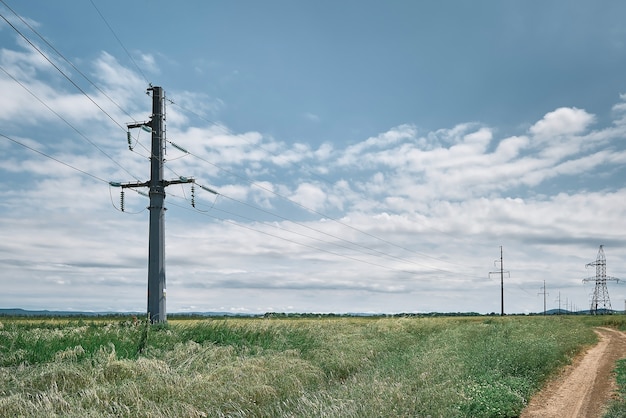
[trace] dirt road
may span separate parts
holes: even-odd
[[[626,334],[617,330],[606,328],[597,328],[596,332],[600,338],[600,342],[575,359],[573,363],[564,369],[562,373],[546,385],[544,389],[532,398],[528,406],[521,414],[521,418],[596,418],[601,417],[605,406],[615,388],[614,377],[611,373],[618,359],[626,357]]]

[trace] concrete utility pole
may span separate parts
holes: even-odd
[[[501,254],[500,260],[493,261],[495,266],[498,262],[500,265],[500,271],[498,272],[489,272],[489,275],[498,273],[500,274],[501,284],[501,316],[504,316],[504,288],[503,283],[504,273],[505,273],[509,274],[509,278],[511,273],[507,271],[505,272],[503,268],[503,250],[502,246],[500,246]]]
[[[543,291],[537,294],[539,295],[543,294],[543,307],[544,307],[543,311],[543,315],[545,316],[547,311],[546,310],[546,295],[550,295],[546,291],[545,279],[543,282],[543,287],[539,288]]]
[[[167,322],[166,305],[165,245],[165,210],[164,203],[166,195],[165,190],[166,186],[173,184],[193,183],[195,179],[182,177],[177,180],[163,180],[165,134],[164,123],[165,118],[164,109],[164,93],[162,87],[150,86],[147,91],[152,93],[152,115],[149,122],[128,124],[128,129],[139,128],[151,131],[151,156],[150,180],[146,182],[111,184],[118,187],[127,188],[149,187],[149,246],[147,314],[151,323]]]

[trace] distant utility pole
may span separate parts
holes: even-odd
[[[585,267],[596,266],[596,276],[583,279],[583,282],[595,281],[595,287],[590,308],[590,313],[594,315],[600,313],[611,313],[612,310],[607,285],[607,281],[614,281],[619,282],[619,278],[611,277],[606,275],[606,260],[603,248],[603,245],[600,245],[596,261],[586,264]]]
[[[489,275],[496,274],[500,274],[501,284],[501,316],[504,316],[504,288],[503,283],[504,273],[508,273],[510,278],[510,272],[506,271],[504,271],[503,264],[503,250],[502,246],[500,246],[501,254],[500,259],[494,261],[494,265],[497,265],[499,263],[500,267],[500,271],[498,272],[489,272]]]
[[[561,299],[560,292],[559,290],[558,296],[556,300],[557,302],[558,300],[558,313],[560,316],[561,312]]]
[[[193,183],[195,179],[182,177],[176,180],[163,181],[164,152],[165,138],[164,122],[165,118],[164,109],[164,93],[162,87],[150,86],[147,91],[152,93],[152,115],[149,122],[127,124],[129,129],[138,128],[151,131],[150,180],[146,182],[118,183],[112,183],[110,185],[125,188],[132,188],[149,187],[149,245],[148,278],[147,313],[151,323],[167,322],[166,305],[165,244],[164,236],[165,232],[164,224],[165,212],[164,201],[166,196],[165,187],[174,184]]]
[[[539,295],[543,294],[543,306],[544,304],[543,314],[545,317],[546,313],[546,295],[548,295],[550,294],[546,292],[546,289],[545,280],[543,281],[543,285],[540,289],[543,291],[537,294]]]

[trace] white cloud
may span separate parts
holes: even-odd
[[[347,147],[343,155],[338,162],[341,165],[346,165],[359,164],[359,156],[371,148],[385,148],[398,142],[407,139],[413,138],[416,133],[416,129],[411,125],[401,125],[377,136],[369,138],[362,142]]]
[[[152,54],[144,53],[140,53],[139,56],[140,56],[138,64],[142,71],[147,70],[148,72],[157,74],[160,72],[157,64],[156,60]]]
[[[180,106],[168,105],[168,139],[189,150],[192,156],[168,146],[167,176],[188,175],[221,193],[217,196],[197,189],[197,210],[190,208],[187,186],[167,189],[167,264],[171,310],[224,308],[251,311],[278,309],[337,311],[374,309],[384,311],[431,309],[486,310],[484,293],[499,290],[485,277],[503,244],[513,276],[506,291],[519,295],[512,285],[533,286],[551,271],[561,272],[552,287],[581,279],[583,262],[593,258],[600,243],[622,246],[626,218],[621,171],[626,159],[622,101],[613,107],[614,123],[589,131],[597,117],[584,110],[566,106],[547,113],[526,132],[499,136],[499,128],[472,122],[423,133],[411,124],[402,124],[352,142],[289,143],[253,130],[237,133],[222,124],[208,122],[225,108],[219,99],[182,90],[172,94]],[[12,289],[2,304],[15,298],[48,308],[104,306],[97,298],[109,293],[123,295],[111,303],[114,309],[144,309],[147,244],[146,198],[127,193],[128,214],[119,213],[111,207],[119,204],[119,191],[2,139],[0,249],[1,284]],[[10,78],[0,77],[3,125],[15,138],[106,180],[133,180],[113,160],[134,174],[148,175],[147,136],[141,136],[136,154],[128,151],[118,126],[93,123],[107,118],[81,94],[60,87],[59,78],[35,53],[2,49],[0,61],[13,72],[43,100],[87,134],[113,158],[109,160],[51,114]],[[90,65],[104,90],[142,121],[150,115],[143,79],[105,52]],[[119,121],[127,117],[105,97],[89,89],[90,95]],[[623,263],[623,257],[606,248],[609,258]],[[535,302],[513,302],[518,312]],[[42,293],[35,300],[28,295],[34,287]],[[142,65],[154,63],[152,56],[146,55]],[[195,109],[201,118],[184,110]],[[303,115],[316,121],[316,114]]]
[[[584,109],[562,107],[547,113],[542,119],[529,128],[529,132],[539,139],[543,140],[547,140],[566,135],[576,135],[584,133],[591,124],[595,122],[595,115],[587,113]]]
[[[129,69],[120,65],[116,58],[106,52],[102,52],[96,60],[94,64],[96,75],[100,81],[111,87],[131,88],[134,90],[140,89],[141,87],[146,88],[145,84],[136,73],[133,72]]]
[[[313,154],[308,144],[294,143],[291,149],[287,149],[282,151],[282,152],[271,157],[273,163],[280,167],[284,167],[301,162],[302,161],[311,157]]]
[[[333,145],[329,143],[322,143],[316,151],[314,151],[314,155],[316,160],[321,161],[327,160],[330,157],[334,150]]]
[[[29,44],[20,38],[18,38],[18,44],[22,49],[18,51],[2,48],[0,51],[0,61],[3,67],[11,73],[17,78],[21,80],[27,80],[37,75],[41,72],[49,72],[51,73],[56,71],[44,56],[38,52]]]
[[[311,183],[300,183],[294,192],[290,197],[290,199],[308,208],[316,210],[321,210],[324,208],[326,201],[326,193],[318,186]]]
[[[500,141],[495,152],[495,156],[499,162],[507,162],[516,157],[528,146],[529,142],[528,137],[524,136],[515,136],[507,138]]]

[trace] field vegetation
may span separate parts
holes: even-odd
[[[531,396],[555,370],[569,362],[578,351],[597,340],[592,328],[605,319],[586,317],[345,318],[248,318],[172,320],[165,326],[150,326],[127,319],[53,320],[0,318],[0,415],[34,417],[365,417],[516,417]]]
[[[614,396],[605,415],[605,418],[621,418],[626,417],[626,359],[622,359],[617,362],[615,370],[615,375],[618,388],[617,392]],[[610,326],[622,331],[626,331],[626,315],[607,317],[603,322],[603,326]]]

